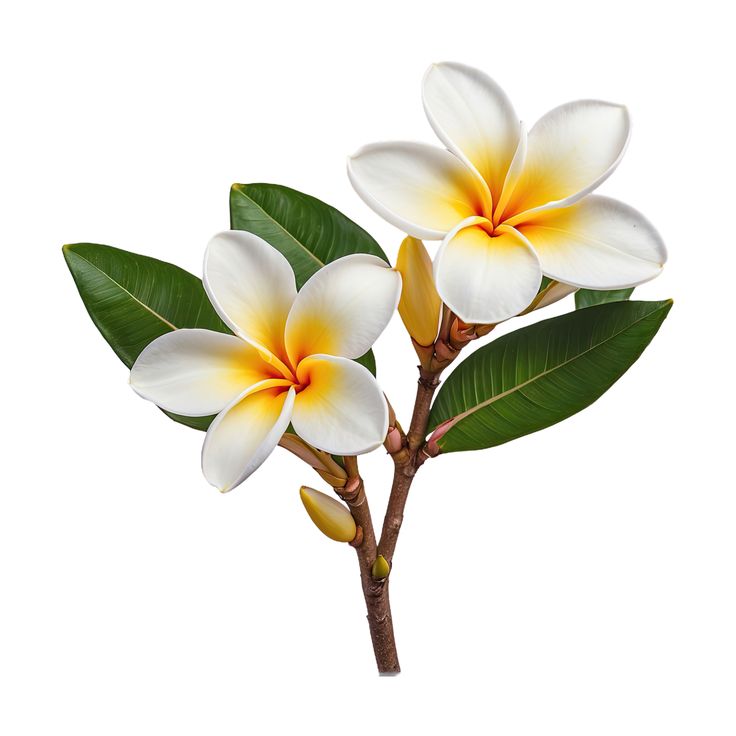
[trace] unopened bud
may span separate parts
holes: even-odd
[[[303,485],[300,490],[301,499],[309,516],[320,531],[333,540],[340,542],[351,542],[355,538],[357,529],[354,519],[346,507],[338,501],[325,494]]]
[[[393,454],[399,451],[403,446],[401,434],[396,427],[391,427],[388,431],[384,445],[389,454]]]
[[[456,318],[452,323],[450,329],[450,340],[456,345],[461,346],[469,342],[476,337],[473,325],[466,325]]]
[[[440,448],[438,442],[457,422],[457,418],[453,418],[442,423],[437,427],[435,429],[428,439],[426,445],[426,452],[428,456],[433,457],[439,454]]]
[[[402,275],[402,290],[398,309],[403,322],[410,336],[421,346],[428,346],[434,343],[438,335],[442,309],[442,302],[435,287],[430,256],[421,241],[412,237],[406,237],[400,247],[395,268]]]
[[[389,563],[387,561],[382,555],[379,555],[374,562],[371,569],[371,574],[374,579],[379,580],[383,580],[389,575],[390,569]]]

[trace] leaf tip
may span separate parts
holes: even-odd
[[[662,312],[662,320],[664,320],[669,313],[674,303],[674,299],[668,298],[660,302],[660,309]]]

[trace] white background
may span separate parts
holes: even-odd
[[[734,118],[732,27],[722,2],[381,3],[367,3],[15,2],[0,13],[2,290],[4,442],[0,506],[0,732],[4,734],[402,734],[736,734],[736,503],[733,484]],[[412,493],[392,576],[392,598],[403,673],[398,679],[376,677],[353,550],[325,539],[312,527],[297,497],[300,483],[319,485],[318,477],[281,449],[243,486],[223,497],[205,483],[199,468],[201,434],[170,422],[127,387],[127,372],[90,323],[61,256],[63,242],[100,242],[159,257],[198,273],[208,237],[228,225],[228,190],[233,182],[269,181],[304,190],[337,206],[374,234],[393,258],[402,235],[369,211],[352,191],[345,174],[345,156],[366,142],[388,139],[434,140],[420,105],[419,84],[426,65],[446,58],[482,67],[505,87],[526,123],[563,101],[591,97],[627,103],[635,132],[625,161],[601,190],[641,209],[662,230],[672,257],[662,278],[637,290],[642,299],[675,298],[675,307],[644,357],[595,405],[561,425],[491,451],[441,457],[424,468]],[[380,381],[406,423],[413,394],[414,358],[397,317],[377,345]],[[382,517],[391,463],[380,450],[362,461],[375,516]],[[547,316],[571,308],[569,301],[547,311]]]

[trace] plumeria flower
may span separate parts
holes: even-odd
[[[256,235],[231,230],[217,235],[208,244],[204,265],[204,284],[211,303],[234,335],[201,329],[179,329],[157,338],[144,349],[131,369],[131,385],[140,395],[168,411],[187,416],[217,415],[208,429],[201,454],[205,478],[223,492],[234,488],[256,470],[276,446],[291,421],[298,435],[313,446],[334,454],[354,455],[370,451],[383,443],[388,427],[388,408],[383,394],[371,372],[352,360],[366,353],[388,323],[398,304],[402,277],[378,257],[358,253],[336,260],[319,270],[297,294],[294,273],[284,256]]]
[[[349,176],[357,192],[378,214],[415,238],[442,241],[433,266],[437,289],[444,302],[466,323],[496,323],[520,313],[534,300],[543,275],[574,288],[615,289],[635,286],[658,275],[666,259],[665,245],[654,227],[636,210],[614,199],[589,194],[614,172],[629,141],[630,121],[626,107],[594,100],[571,102],[554,109],[541,118],[527,134],[507,96],[495,82],[481,71],[454,62],[430,66],[423,80],[423,103],[431,126],[448,150],[423,144],[400,142],[372,144],[361,149],[349,160]]]

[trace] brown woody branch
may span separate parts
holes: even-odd
[[[400,670],[391,615],[389,595],[389,577],[377,580],[372,577],[372,569],[378,555],[383,556],[391,568],[410,488],[417,471],[429,456],[426,450],[427,429],[433,396],[439,385],[441,372],[450,364],[469,341],[490,331],[491,325],[481,333],[476,326],[464,325],[445,307],[440,333],[434,346],[417,351],[421,361],[415,404],[408,432],[402,430],[389,403],[390,416],[389,431],[384,445],[394,461],[394,476],[380,539],[377,543],[362,479],[359,474],[357,457],[344,457],[348,477],[346,486],[334,489],[346,501],[358,526],[362,528],[363,536],[354,543],[358,557],[369,626],[378,667],[380,674],[397,674]]]
[[[366,605],[368,623],[379,673],[384,674],[398,674],[400,670],[391,614],[387,579],[375,580],[371,572],[377,556],[377,544],[369,507],[362,479],[359,474],[357,457],[345,457],[345,468],[348,473],[348,480],[345,487],[336,491],[348,505],[357,525],[362,528],[363,535],[362,540],[355,547],[359,563],[362,587]]]

